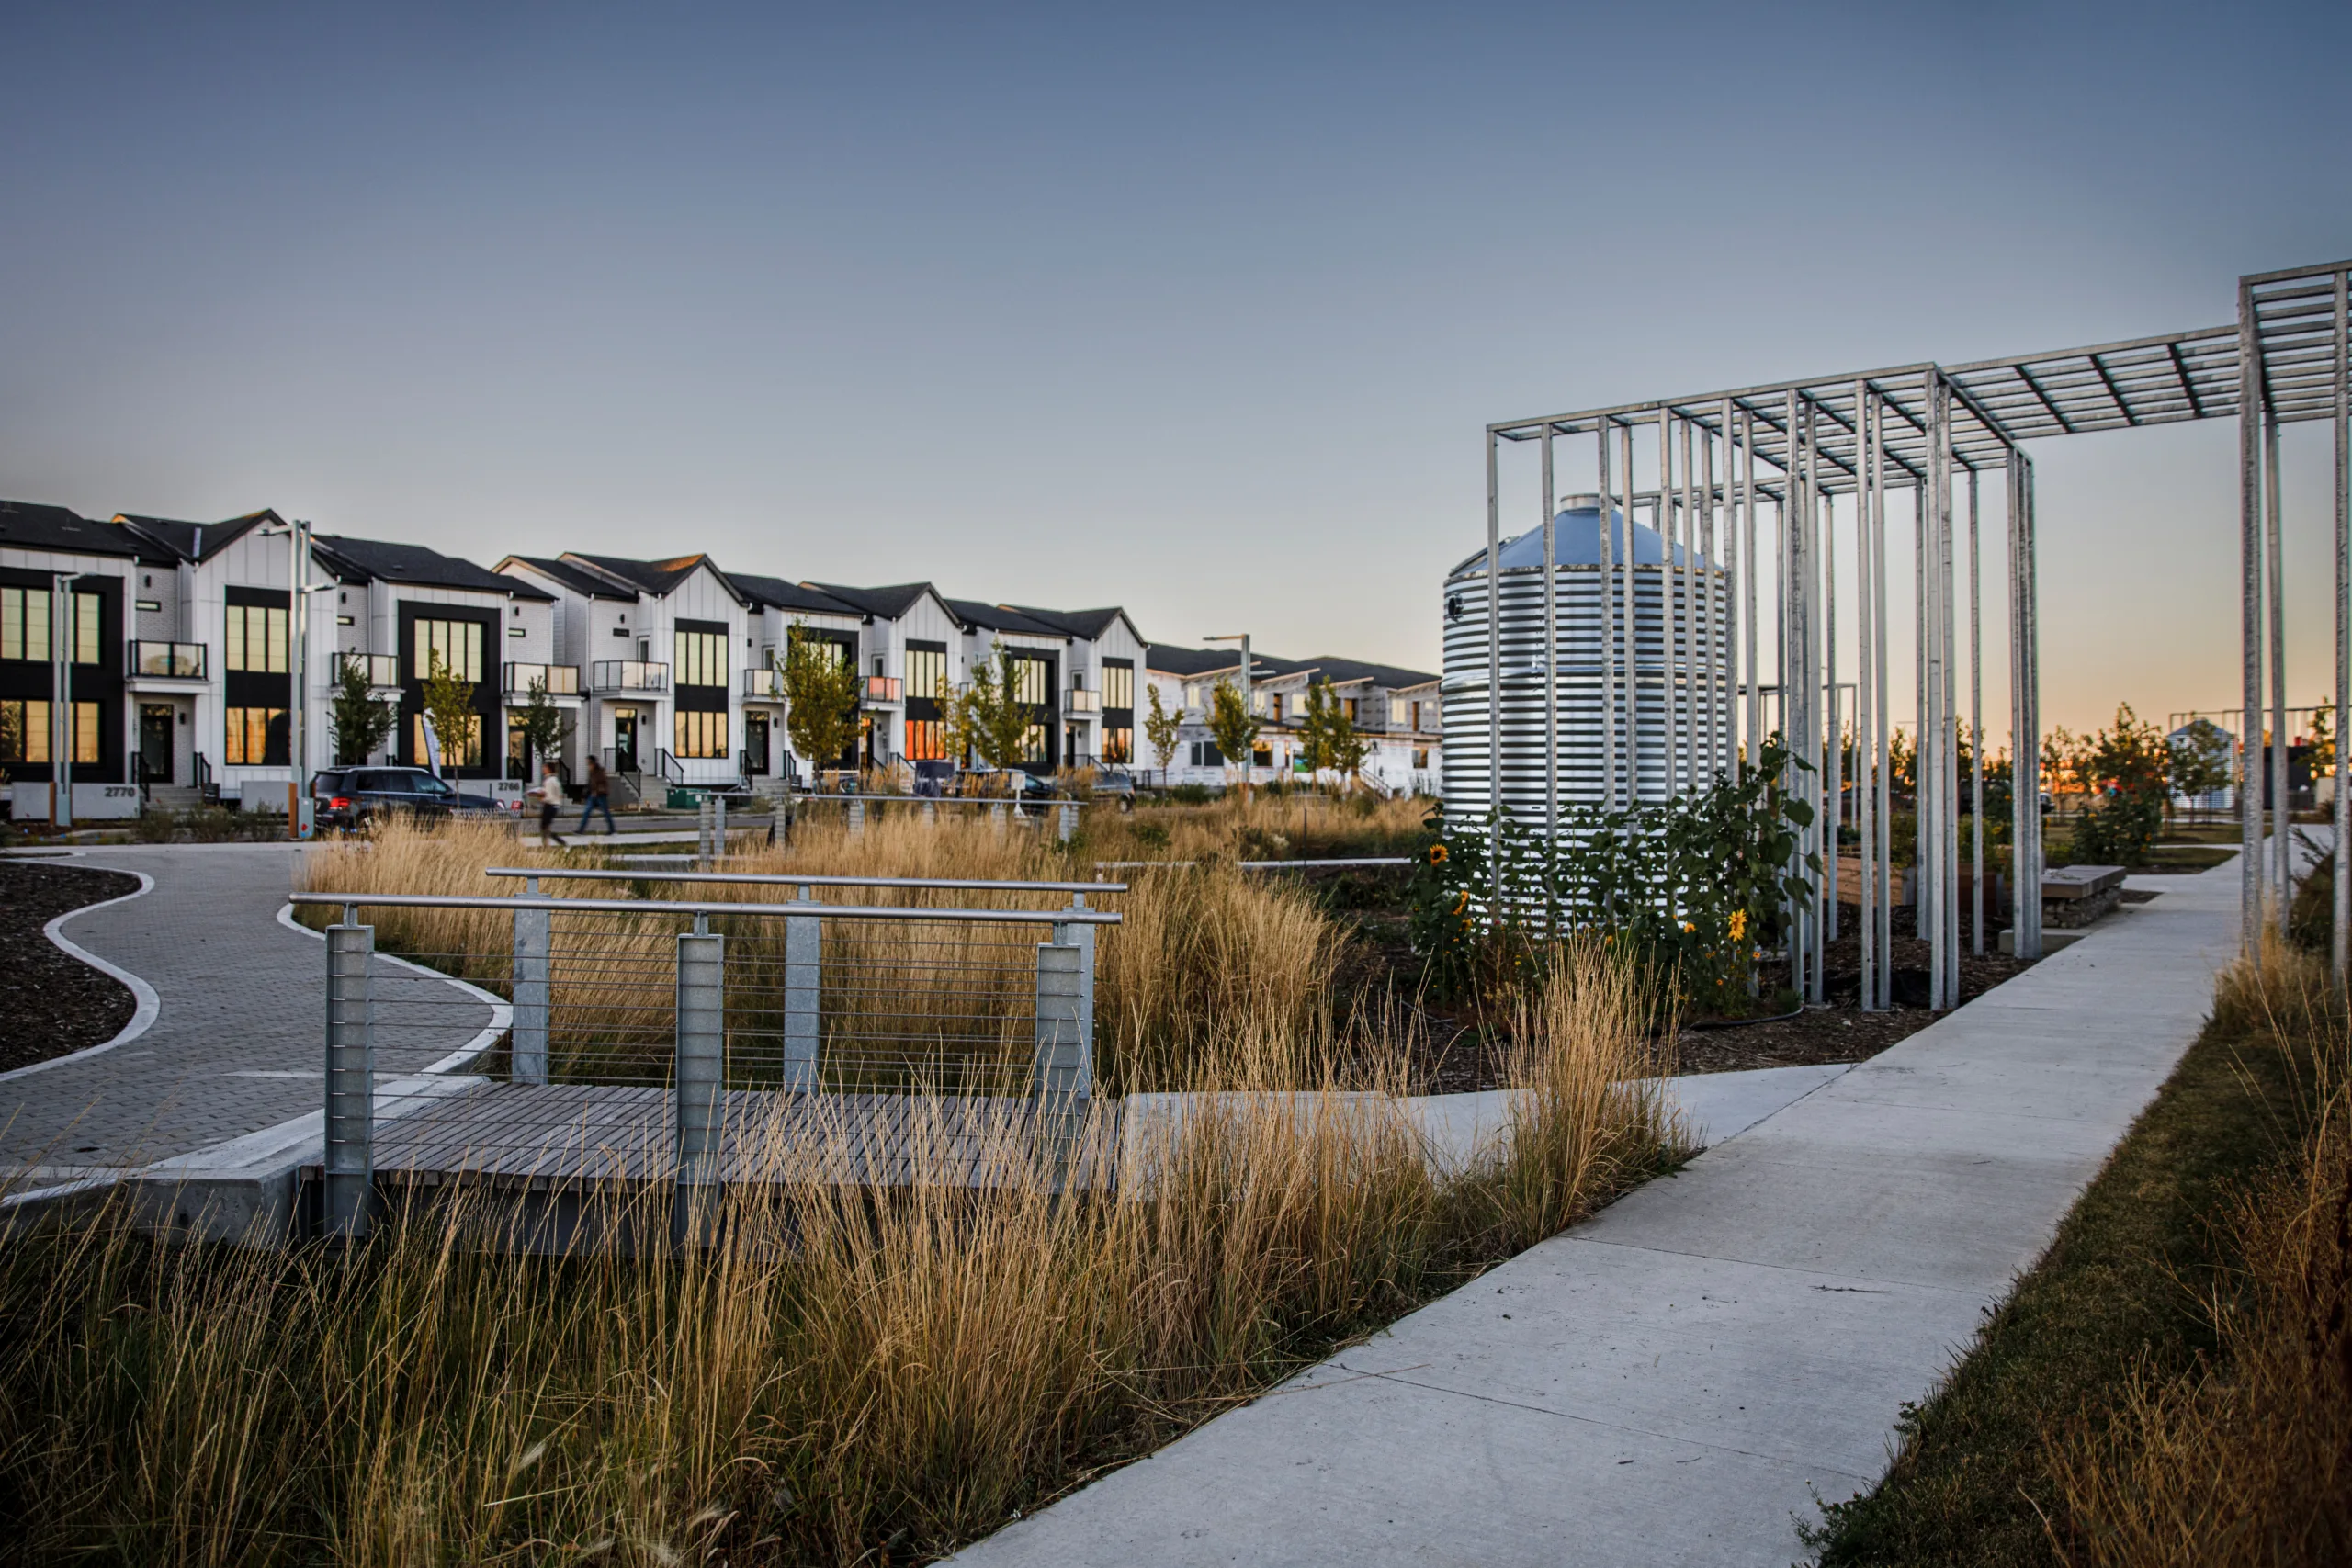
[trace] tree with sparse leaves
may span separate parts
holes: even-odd
[[[534,763],[555,761],[563,743],[572,730],[572,724],[549,699],[545,679],[535,677],[529,683],[526,705],[516,711],[512,724],[524,744],[526,770]]]
[[[1250,712],[1238,689],[1229,682],[1219,681],[1213,689],[1208,723],[1210,734],[1229,765],[1239,767],[1242,786],[1246,797],[1256,739],[1261,728],[1259,719]]]
[[[854,741],[857,729],[860,681],[851,652],[839,643],[814,634],[804,621],[796,621],[789,632],[786,657],[781,673],[786,709],[786,735],[795,751],[808,762],[812,773],[832,766]]]
[[[330,740],[338,765],[365,764],[370,754],[380,749],[399,723],[397,705],[373,696],[365,661],[358,659],[342,660],[327,716]]]
[[[429,656],[428,672],[422,696],[422,707],[437,738],[443,764],[449,769],[477,765],[480,758],[480,716],[473,707],[475,684],[459,677],[436,650]]]
[[[949,738],[956,753],[976,755],[986,767],[1008,770],[1028,760],[1031,732],[1036,721],[1030,705],[1021,700],[1018,661],[1011,649],[1001,642],[994,645],[991,658],[974,664],[970,680],[956,693],[950,707]]]
[[[1146,736],[1157,757],[1164,784],[1167,771],[1176,753],[1181,723],[1179,715],[1165,708],[1158,684],[1148,685],[1148,710],[1144,726]]]

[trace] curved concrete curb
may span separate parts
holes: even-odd
[[[0,1074],[0,1084],[101,1055],[139,1037],[153,1025],[160,1012],[160,999],[154,988],[144,979],[77,945],[62,933],[64,923],[89,913],[146,896],[155,886],[153,879],[143,873],[127,872],[141,883],[136,891],[64,912],[46,923],[42,931],[50,942],[70,956],[128,987],[135,999],[134,1016],[114,1037],[103,1043]]]
[[[469,1064],[497,1041],[512,1025],[512,1004],[489,991],[446,974],[380,951],[375,957],[416,974],[449,984],[492,1009],[491,1021],[463,1046],[418,1071],[420,1077],[445,1074]],[[293,905],[281,906],[276,918],[280,926],[323,942],[323,934],[302,925],[293,917]]]

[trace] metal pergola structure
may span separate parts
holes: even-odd
[[[1718,649],[1731,658],[1729,733],[1709,719],[1679,738],[1687,777],[1702,784],[1777,732],[1794,756],[1784,785],[1815,807],[1802,851],[1826,853],[1823,896],[1794,909],[1791,978],[1809,1001],[1824,999],[1824,943],[1838,935],[1837,839],[1846,793],[1838,691],[1853,689],[1861,1005],[1879,1010],[1892,1004],[1888,500],[1907,492],[1913,569],[1918,933],[1930,943],[1930,1005],[1944,1010],[1959,1001],[1961,736],[1971,738],[1971,802],[1983,800],[1982,491],[1998,474],[2007,556],[2013,864],[2041,864],[2035,504],[2030,440],[2235,415],[2240,419],[2245,706],[2259,713],[2267,667],[2273,729],[2285,733],[2278,430],[2290,422],[2335,422],[2335,709],[2352,708],[2352,261],[2242,278],[2238,324],[1958,366],[1922,363],[1499,423],[1487,426],[1487,701],[1489,818],[1501,816],[1500,443],[1540,445],[1544,560],[1550,562],[1558,446],[1589,457],[1600,500],[1603,585],[1611,585],[1616,523],[1645,515],[1667,546],[1667,645],[1690,678],[1711,681]],[[1633,572],[1626,570],[1622,611],[1603,610],[1604,771],[1608,801],[1634,801],[1639,715]],[[2283,747],[2272,747],[2274,853],[2262,856],[2261,792],[2245,777],[2264,749],[2240,745],[2246,942],[2257,941],[2266,905],[2282,920],[2290,872]],[[2345,972],[2352,890],[2346,747],[2337,748],[2335,969]],[[1544,604],[1545,772],[1556,777],[1558,622],[1548,574]],[[2018,955],[2041,955],[2039,875],[2012,875],[2012,929]],[[1841,681],[1837,618],[1841,524],[1849,556],[1860,669]],[[1984,835],[1971,833],[1972,944],[1984,948]],[[1702,564],[1729,576],[1729,625],[1713,626],[1716,596],[1698,590]],[[1959,630],[1966,624],[1964,733]],[[1768,723],[1763,693],[1780,694]]]

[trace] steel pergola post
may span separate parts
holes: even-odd
[[[2292,890],[2290,813],[2289,795],[2289,742],[2283,630],[2283,568],[2279,430],[2276,413],[2266,409],[2263,423],[2264,494],[2267,608],[2269,636],[2270,728],[2269,750],[2272,919],[2283,937]]]
[[[1541,436],[1542,536],[1544,600],[1545,731],[1545,829],[1547,841],[1556,836],[1558,800],[1558,701],[1557,671],[1559,657],[1556,592],[1554,450],[1552,426],[1547,423]]]
[[[1501,812],[1502,766],[1500,716],[1499,524],[1498,435],[1490,428],[1487,440],[1487,637],[1488,818],[1490,902],[1489,919],[1500,917]],[[1245,681],[1249,661],[1245,651]]]
[[[2335,708],[2333,733],[2335,785],[2333,802],[2331,974],[2340,987],[2352,963],[2352,771],[2347,771],[2346,714],[2352,712],[2352,269],[2338,270],[2334,276],[2334,565],[2335,656]]]
[[[1857,920],[1859,1004],[1863,1011],[1877,1011],[1876,880],[1874,779],[1880,761],[1870,750],[1875,709],[1871,652],[1875,628],[1871,586],[1876,566],[1871,542],[1876,429],[1867,382],[1858,380],[1855,385],[1857,490],[1856,493],[1857,671],[1855,794],[1858,834]]]
[[[2240,511],[2243,721],[2240,728],[2239,805],[2242,858],[2242,942],[2249,953],[2257,948],[2263,900],[2261,765],[2263,536],[2261,505],[2260,354],[2251,283],[2240,282]]]
[[[1971,757],[1970,811],[1972,853],[1971,952],[1981,957],[1984,953],[1986,825],[1984,794],[1983,649],[1980,536],[1980,485],[1978,469],[1972,464],[1967,470],[1968,503],[1969,653]]]

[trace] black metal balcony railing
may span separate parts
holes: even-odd
[[[591,687],[597,692],[657,692],[669,690],[671,666],[667,663],[639,660],[607,660],[593,662],[590,668]]]
[[[129,667],[132,676],[185,679],[203,679],[206,675],[206,648],[203,644],[137,640],[130,641]]]
[[[510,694],[520,696],[528,694],[535,683],[542,685],[548,695],[580,695],[580,672],[577,667],[538,663],[507,662],[504,667],[504,691]]]
[[[781,672],[772,668],[752,668],[743,671],[742,694],[746,699],[782,700],[785,694]]]
[[[390,655],[376,655],[354,652],[343,652],[336,655],[336,676],[341,679],[345,669],[355,667],[361,669],[370,687],[380,688],[395,687],[401,684],[397,659]]]

